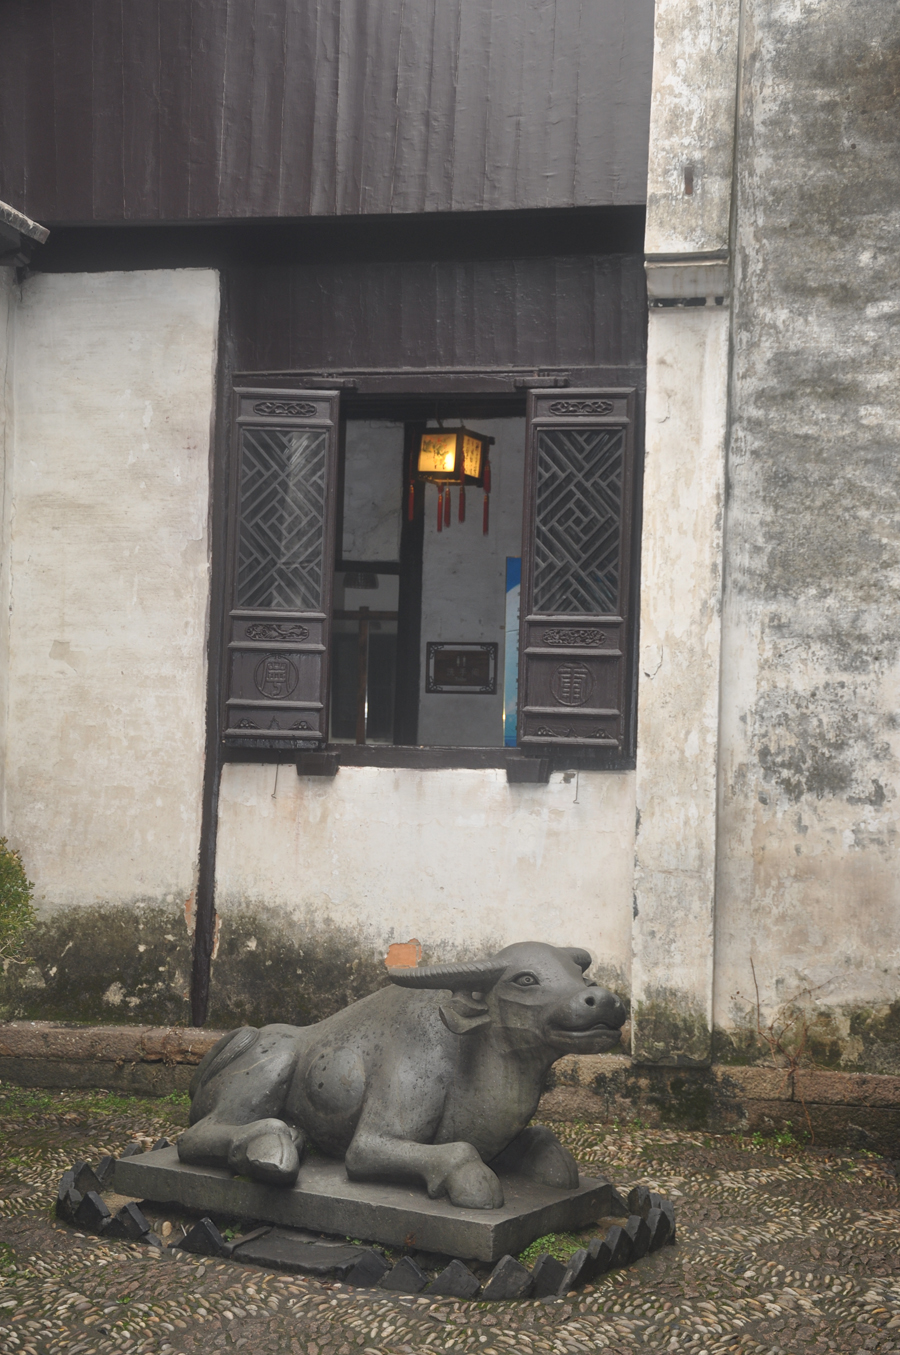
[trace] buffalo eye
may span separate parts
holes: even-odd
[[[529,972],[525,972],[515,977],[513,981],[517,986],[524,987],[528,987],[537,986],[539,982],[538,978],[534,974]]]

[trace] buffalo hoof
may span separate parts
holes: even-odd
[[[495,1173],[480,1160],[474,1160],[463,1163],[452,1170],[445,1179],[445,1187],[451,1203],[458,1207],[481,1209],[501,1208],[504,1203],[504,1197],[502,1187]]]
[[[228,1156],[228,1165],[235,1173],[248,1176],[255,1180],[273,1184],[292,1184],[298,1175],[304,1142],[303,1134],[278,1121],[270,1120],[257,1122],[246,1127],[242,1133],[233,1139]]]
[[[557,1189],[575,1190],[579,1183],[578,1167],[573,1156],[556,1138],[550,1130],[543,1126],[530,1126],[521,1132],[491,1164],[495,1171],[522,1176],[536,1183]]]

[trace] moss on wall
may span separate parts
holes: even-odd
[[[247,907],[225,910],[219,917],[218,944],[211,977],[209,1023],[224,1029],[243,1024],[261,1025],[275,1020],[303,1026],[319,1021],[388,983],[384,962],[385,950],[362,933],[343,928],[325,919],[294,921],[275,910]]]
[[[795,1061],[798,1066],[849,1072],[863,1072],[895,1076],[900,1075],[900,1001],[872,1006],[864,1004],[820,1005],[787,1004],[779,1010],[770,1027],[771,1042],[757,1033],[755,1021],[738,1022],[728,1029],[716,1029],[713,1034],[713,1055],[715,1062],[732,1066]]]
[[[42,917],[25,944],[31,962],[7,965],[0,987],[0,1013],[6,1019],[35,1019],[93,1023],[189,1024],[190,942],[181,906],[137,903],[131,906],[102,905],[64,909]]]
[[[710,1058],[710,1031],[706,1017],[696,1002],[687,994],[659,987],[652,998],[636,1004],[634,1015],[633,1056],[643,1062],[679,1066],[689,1066],[708,1063]]]

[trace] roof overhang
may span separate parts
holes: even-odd
[[[0,265],[13,266],[23,266],[28,264],[34,244],[44,243],[50,234],[47,229],[0,200]]]

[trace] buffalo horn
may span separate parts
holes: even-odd
[[[392,982],[404,987],[411,988],[485,991],[493,986],[505,971],[507,965],[491,960],[478,962],[410,967],[388,967],[388,974]]]
[[[585,950],[577,948],[567,948],[567,952],[575,963],[581,968],[582,972],[586,972],[592,962],[590,954]]]

